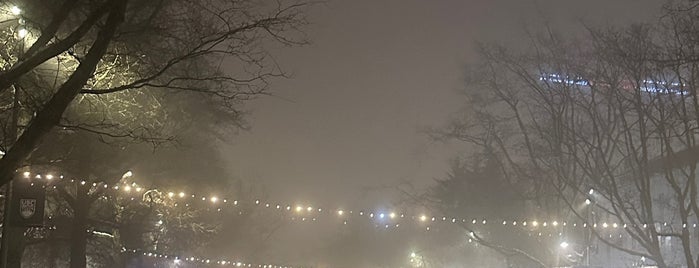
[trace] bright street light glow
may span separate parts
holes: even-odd
[[[18,37],[21,38],[25,38],[28,33],[28,31],[26,29],[22,28],[18,30]]]
[[[569,245],[568,243],[564,241],[565,242],[561,242],[560,245],[561,248],[566,249]]]
[[[18,15],[21,14],[22,10],[18,7],[17,6],[13,6],[10,8],[10,12],[14,15]]]
[[[591,195],[594,194],[594,189],[591,188],[588,193]]]
[[[585,200],[585,204],[587,205],[591,204],[591,200],[589,198]]]

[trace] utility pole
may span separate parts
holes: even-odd
[[[11,245],[16,241],[15,237],[17,236],[17,228],[11,227],[10,220],[12,216],[11,210],[11,206],[13,182],[11,181],[6,185],[2,229],[2,239],[0,245],[0,268],[9,268],[10,250]],[[14,92],[13,97],[12,118],[9,136],[10,140],[14,143],[16,140],[18,135],[18,131],[20,107],[19,98],[20,100],[20,91],[18,87],[13,85],[12,87]],[[21,259],[21,256],[17,257]]]

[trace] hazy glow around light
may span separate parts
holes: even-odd
[[[18,7],[17,6],[13,6],[10,8],[10,12],[14,15],[18,15],[21,14],[22,10]]]
[[[564,241],[565,242],[561,242],[560,245],[561,248],[566,249],[569,245],[568,243]]]
[[[27,36],[28,32],[26,29],[22,28],[21,27],[18,31],[18,36],[19,38],[23,38]]]

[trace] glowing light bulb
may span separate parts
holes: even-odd
[[[343,210],[340,210],[336,213],[339,213],[337,214],[341,216],[345,213],[344,212]]]
[[[569,245],[568,243],[564,241],[565,242],[561,242],[560,245],[561,248],[566,249]]]
[[[424,221],[423,222],[427,220],[427,216],[425,215],[421,215],[420,217],[420,221]]]
[[[172,198],[174,195],[174,193],[173,192],[169,192],[168,195],[168,197]]]
[[[215,196],[213,197],[211,197],[210,200],[212,203],[216,203],[218,200],[219,199]]]
[[[25,178],[29,178],[31,174],[30,172],[24,172],[23,175]]]
[[[129,192],[131,191],[131,186],[127,185],[124,187],[124,191]]]
[[[185,193],[183,192],[181,192],[177,195],[181,198],[184,198],[185,197]]]
[[[48,180],[52,180],[53,179],[53,175],[49,174],[50,175],[46,175],[46,179]]]

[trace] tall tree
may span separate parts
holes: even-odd
[[[189,1],[179,0],[141,1],[113,0],[95,1],[65,0],[61,1],[26,1],[18,8],[7,7],[3,10],[22,11],[7,15],[15,16],[16,31],[4,31],[3,40],[13,40],[18,36],[25,49],[2,52],[5,57],[0,75],[0,93],[5,107],[12,100],[10,87],[22,93],[28,101],[22,105],[25,124],[20,124],[21,130],[16,142],[3,136],[5,156],[0,160],[0,184],[8,183],[15,169],[40,145],[40,141],[56,126],[97,133],[105,136],[123,137],[160,142],[163,138],[157,130],[178,118],[168,116],[157,101],[160,96],[179,92],[205,99],[235,116],[239,115],[238,104],[256,95],[265,93],[269,78],[283,75],[264,50],[265,42],[276,41],[286,45],[303,44],[305,40],[298,28],[304,24],[303,10],[309,4],[302,2],[285,3],[248,0],[230,1]],[[144,123],[141,117],[153,113],[162,115],[162,121]],[[131,100],[149,98],[154,100],[150,106],[132,106]],[[94,116],[88,120],[71,118],[71,114],[87,114]],[[113,119],[130,119],[131,124],[119,124]]]
[[[553,200],[566,204],[568,210],[588,226],[596,240],[608,247],[664,268],[676,265],[695,268],[699,263],[695,224],[699,221],[697,177],[697,129],[699,117],[697,42],[697,8],[686,3],[668,6],[659,23],[635,25],[624,28],[588,28],[588,32],[578,39],[556,35],[552,29],[545,34],[532,36],[530,48],[517,51],[495,45],[483,45],[481,51],[483,61],[469,76],[470,116],[451,125],[446,132],[449,136],[493,151],[505,175],[528,187],[517,187],[523,194],[544,203]],[[612,230],[620,232],[622,236],[611,235]]]

